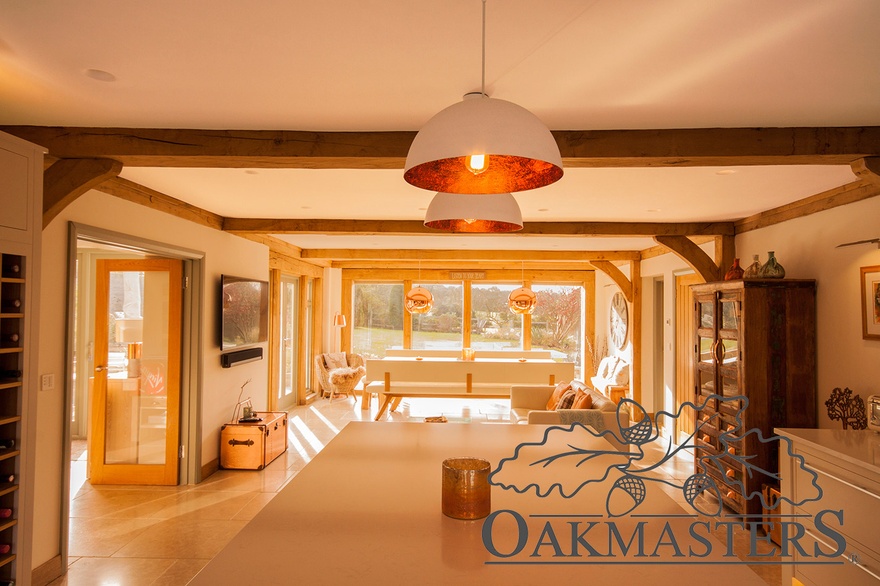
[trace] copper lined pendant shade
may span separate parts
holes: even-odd
[[[407,311],[412,314],[424,314],[429,312],[433,306],[433,295],[426,289],[417,285],[405,294],[404,306]]]
[[[521,287],[511,292],[508,299],[508,306],[511,312],[515,314],[532,314],[537,304],[536,294],[529,288]]]
[[[441,111],[428,121],[414,139],[406,159],[404,179],[415,187],[442,192],[465,194],[495,194],[528,190],[546,186],[560,179],[563,174],[562,161],[557,143],[547,127],[531,112],[513,103],[476,93],[466,95],[464,100]],[[474,155],[480,163],[473,164]]]
[[[419,131],[410,147],[406,161],[404,177],[407,182],[419,188],[439,192],[463,194],[501,194],[534,189],[554,183],[563,176],[562,160],[557,143],[548,128],[533,114],[523,107],[508,101],[488,97],[485,90],[486,62],[486,0],[482,0],[482,78],[480,91],[466,94],[463,100],[438,112]]]
[[[521,230],[523,226],[521,211],[515,199],[510,193],[469,195],[449,193],[436,193],[427,210],[424,225],[430,228],[452,232],[473,233],[501,233]]]

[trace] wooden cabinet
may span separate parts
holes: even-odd
[[[706,406],[695,415],[696,439],[695,470],[713,478],[726,505],[739,514],[761,514],[760,493],[764,484],[777,485],[776,480],[746,468],[745,461],[757,468],[775,473],[778,469],[777,442],[764,443],[752,430],[759,430],[764,438],[769,438],[776,427],[815,427],[817,418],[815,320],[815,280],[771,280],[728,281],[693,286],[696,340],[694,345],[695,383],[694,404]],[[718,456],[716,465],[707,465],[701,457]]]
[[[38,374],[37,353],[42,194],[43,148],[0,132],[0,443],[0,477],[0,509],[11,509],[11,515],[0,519],[0,544],[9,544],[10,552],[0,555],[0,581],[9,580],[29,583],[31,568],[30,543],[32,539],[33,487],[36,394],[38,390]]]
[[[256,415],[262,419],[258,422],[248,423],[231,423],[221,426],[220,467],[228,469],[239,469],[258,470],[262,469],[287,449],[287,412],[260,412]]]

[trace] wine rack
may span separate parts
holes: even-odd
[[[9,550],[0,554],[0,581],[14,579],[13,563],[16,558],[16,544],[18,516],[18,488],[21,418],[21,400],[24,382],[25,329],[24,325],[26,306],[25,300],[26,274],[26,257],[19,254],[8,254],[0,250],[0,510],[10,509],[11,514],[0,519],[0,544],[9,545]]]

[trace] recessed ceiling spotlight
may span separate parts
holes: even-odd
[[[717,175],[731,175],[736,173],[737,171],[734,169],[722,169],[717,171],[716,172]]]
[[[549,210],[549,208],[540,208],[536,211],[541,212],[548,212]]]
[[[417,209],[420,211],[425,211],[429,208],[425,207],[421,207]]]
[[[247,169],[243,171],[246,174],[253,175],[257,175],[258,173],[258,171],[254,169]]]
[[[647,209],[646,212],[651,213],[656,213],[662,211],[659,209]]]
[[[310,206],[301,206],[301,209],[308,210],[308,209],[312,209],[312,207]]]
[[[84,73],[86,76],[99,81],[106,82],[113,82],[117,79],[115,75],[109,72],[103,70],[97,69],[86,69]]]

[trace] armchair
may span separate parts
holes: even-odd
[[[359,354],[337,352],[333,353],[321,354],[315,357],[315,370],[318,383],[318,389],[322,396],[329,396],[330,402],[335,395],[355,395],[354,390],[366,373],[363,357]]]

